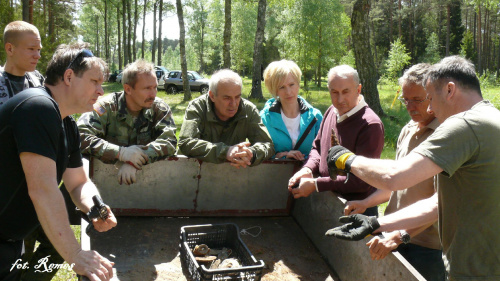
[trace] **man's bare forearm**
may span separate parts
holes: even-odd
[[[416,153],[410,153],[409,155],[398,160],[374,159],[358,156],[353,160],[350,171],[365,182],[379,189],[391,190],[392,191],[405,189],[433,176],[441,172],[441,168],[428,158]]]
[[[368,208],[373,207],[388,201],[390,197],[392,192],[387,190],[383,190],[379,189],[366,198],[362,200],[361,199],[362,204]]]
[[[93,182],[88,178],[88,171],[85,170],[84,167],[79,167],[77,168],[67,168],[63,176],[64,181],[67,189],[72,199],[75,204],[82,212],[87,213],[93,205],[92,196],[99,194],[97,189]],[[84,161],[84,165],[86,165],[88,161]]]
[[[33,202],[38,218],[47,236],[58,252],[68,263],[74,262],[74,259],[81,249],[70,227],[66,208],[62,194],[58,188],[56,173],[56,166],[54,161],[46,157],[31,153],[21,153],[21,160],[26,177],[30,197]]]
[[[376,232],[386,232],[403,229],[411,229],[434,223],[438,218],[438,198],[436,194],[429,198],[421,200],[411,205],[396,212],[378,219],[380,227]]]

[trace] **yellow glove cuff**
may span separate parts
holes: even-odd
[[[352,155],[354,155],[354,153],[350,152],[351,153],[346,153],[342,155],[336,160],[335,164],[338,169],[345,170],[345,164],[348,158]]]

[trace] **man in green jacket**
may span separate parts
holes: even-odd
[[[177,141],[175,134],[176,129],[170,108],[164,101],[156,97],[157,89],[157,80],[153,64],[139,60],[128,65],[123,72],[122,80],[124,91],[111,94],[98,100],[94,105],[94,110],[81,116],[78,121],[81,143],[81,151],[83,155],[96,157],[105,163],[113,163],[117,162],[120,167],[118,178],[120,184],[125,183],[129,185],[136,182],[136,172],[141,166],[167,157],[175,154]]]
[[[216,163],[223,163],[226,159],[233,166],[238,168],[257,165],[274,155],[274,147],[270,136],[260,117],[257,107],[249,101],[241,98],[242,80],[238,74],[228,69],[224,69],[217,72],[211,77],[208,94],[203,95],[190,102],[187,108],[179,136],[179,148],[182,154],[209,162]]]

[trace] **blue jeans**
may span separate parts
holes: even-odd
[[[440,250],[432,249],[409,243],[410,244],[402,244],[396,249],[427,281],[442,281],[446,280],[446,276],[444,263],[442,257],[442,251]]]

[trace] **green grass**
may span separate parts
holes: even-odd
[[[404,107],[397,101],[392,105],[398,89],[385,86],[379,88],[379,92],[381,105],[386,115],[381,118],[385,128],[385,143],[381,158],[386,159],[394,159],[397,140],[400,130],[410,119]],[[323,81],[323,87],[314,87],[311,83],[306,91],[302,84],[300,93],[307,101],[324,113],[331,104],[330,97],[326,86],[326,82]],[[183,93],[179,93],[174,95],[166,94],[165,90],[158,90],[158,97],[162,98],[171,108],[177,128],[177,135],[180,129],[188,102],[183,101]],[[483,94],[484,98],[491,101],[496,107],[500,109],[500,87],[483,88]],[[77,281],[76,274],[72,271],[60,269],[53,281]],[[105,83],[103,87],[106,94],[119,91],[122,91],[122,85],[117,83]],[[251,79],[244,78],[242,95],[246,98],[250,95],[251,87]],[[251,100],[259,109],[263,108],[265,101]],[[266,100],[272,97],[263,85],[263,93]],[[80,235],[80,227],[73,227],[75,234],[79,241]],[[379,205],[379,212],[384,212],[387,203]],[[193,99],[199,96],[200,92],[192,92]]]

